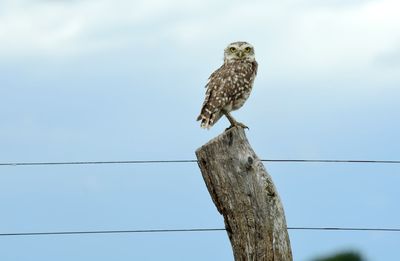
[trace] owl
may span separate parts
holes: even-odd
[[[197,120],[201,122],[201,127],[207,129],[211,128],[224,114],[232,125],[227,129],[237,126],[244,128],[249,128],[242,123],[236,121],[232,116],[230,112],[241,108],[250,95],[257,72],[258,65],[255,59],[255,54],[253,46],[246,42],[235,42],[228,45],[224,51],[224,62],[222,66],[211,74],[206,85],[207,88],[204,102]]]

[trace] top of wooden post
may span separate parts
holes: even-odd
[[[211,197],[219,212],[223,215],[227,232],[231,242],[236,261],[292,261],[292,256],[283,208],[278,194],[270,176],[265,169],[261,161],[251,147],[242,128],[234,127],[214,138],[195,151],[203,177]]]

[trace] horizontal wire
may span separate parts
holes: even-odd
[[[335,231],[363,231],[382,232],[400,232],[400,228],[365,228],[345,227],[288,227],[289,230],[316,230]]]
[[[303,162],[308,163],[365,163],[384,164],[400,164],[400,160],[342,160],[322,159],[308,159],[310,160],[304,159],[270,159],[272,160],[265,159],[260,161],[267,162],[286,162],[299,163]]]
[[[108,164],[150,164],[173,163],[195,163],[199,161],[192,159],[190,160],[138,160],[116,161],[76,161],[54,162],[10,162],[0,163],[0,166],[26,166],[61,165],[85,165]],[[263,159],[260,161],[265,162],[292,163],[361,163],[384,164],[400,164],[400,160],[343,160],[321,159]]]
[[[0,163],[0,166],[25,166],[46,165],[85,165],[106,164],[148,164],[169,163],[194,163],[198,161],[196,160],[129,160],[125,161],[87,161],[55,162],[21,162],[9,163],[11,162],[5,163]]]
[[[108,230],[86,231],[67,231],[45,232],[31,232],[9,233],[0,233],[0,236],[31,236],[54,235],[68,235],[91,234],[112,234],[135,233],[163,233],[186,232],[206,232],[223,231],[227,230],[223,228],[191,228],[189,229],[154,229],[132,230]],[[400,228],[366,228],[344,227],[288,227],[287,230],[300,230],[323,231],[359,231],[382,232],[400,232]]]
[[[110,234],[133,233],[155,233],[188,232],[198,232],[221,231],[226,230],[222,228],[203,228],[205,229],[197,228],[193,229],[158,229],[136,230],[111,230],[89,231],[68,231],[46,232],[33,232],[11,233],[0,233],[0,236],[29,236],[52,235],[64,235],[85,234]]]

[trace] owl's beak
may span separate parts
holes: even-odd
[[[237,55],[239,58],[243,58],[244,56],[244,52],[239,51],[237,54]]]

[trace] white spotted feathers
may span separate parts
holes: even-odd
[[[205,99],[200,114],[197,119],[201,121],[201,127],[209,129],[211,127],[225,114],[233,126],[237,123],[229,113],[242,107],[249,96],[251,92],[257,71],[257,63],[254,56],[254,48],[249,44],[245,42],[234,42],[226,47],[224,53],[224,64],[218,69],[212,73],[206,86],[207,89]]]

